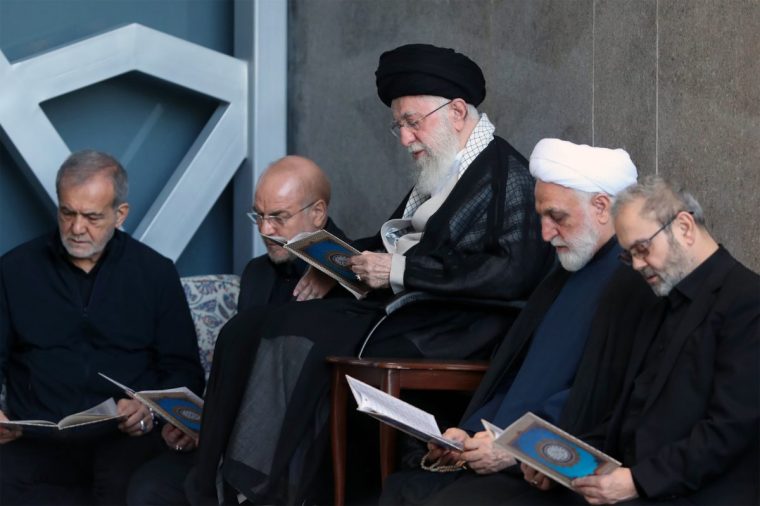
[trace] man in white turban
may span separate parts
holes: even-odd
[[[543,239],[554,246],[561,264],[539,285],[498,349],[458,428],[449,428],[444,436],[463,442],[464,452],[448,451],[430,443],[422,467],[435,467],[465,464],[467,469],[457,473],[432,473],[421,470],[393,474],[386,482],[381,504],[494,504],[525,492],[527,486],[520,475],[504,471],[515,468],[515,460],[494,444],[490,433],[483,430],[480,420],[485,419],[500,427],[506,427],[529,410],[571,433],[581,433],[597,425],[612,407],[619,394],[636,324],[646,308],[655,301],[650,289],[617,259],[621,251],[615,236],[611,210],[616,193],[636,182],[637,171],[626,151],[578,145],[558,139],[544,139],[537,144],[530,158],[530,172],[536,179],[535,191],[536,211],[540,215]]]

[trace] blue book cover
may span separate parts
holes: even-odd
[[[503,447],[519,461],[528,465],[565,486],[572,489],[570,483],[573,479],[595,474],[607,474],[622,464],[616,460],[532,413],[528,412],[500,433],[499,429],[484,421],[484,426],[495,436],[495,443]]]

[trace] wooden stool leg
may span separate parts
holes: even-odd
[[[395,469],[396,439],[396,430],[387,424],[380,423],[380,459],[381,477],[382,483]],[[382,390],[392,396],[398,398],[400,395],[400,383],[399,372],[395,370],[386,370],[381,386]]]
[[[334,482],[334,501],[336,506],[343,506],[345,502],[345,488],[346,478],[345,474],[346,456],[346,404],[348,387],[341,367],[335,364],[332,371],[331,418],[331,436]]]

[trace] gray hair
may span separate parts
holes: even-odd
[[[92,150],[84,150],[71,154],[63,163],[59,169],[56,178],[56,190],[59,200],[63,180],[68,179],[67,184],[80,185],[95,175],[104,172],[112,179],[114,192],[114,200],[112,204],[114,208],[126,202],[128,191],[128,178],[127,173],[120,163],[113,157],[103,152]]]
[[[661,224],[665,224],[677,214],[684,211],[692,214],[696,223],[704,229],[705,223],[703,209],[692,194],[684,190],[681,185],[658,176],[647,176],[640,182],[628,187],[618,194],[612,210],[614,218],[618,216],[622,208],[636,200],[643,199],[641,214],[651,215]]]
[[[430,95],[423,96],[426,100],[430,102],[433,107],[441,106],[447,102],[449,102],[453,99],[446,98],[440,96]],[[467,115],[470,116],[476,120],[480,120],[480,113],[474,105],[467,103]]]

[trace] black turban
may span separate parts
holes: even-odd
[[[378,67],[375,73],[378,96],[389,107],[393,99],[404,96],[423,95],[439,96],[451,99],[460,98],[476,106],[482,102],[486,95],[484,75],[478,65],[466,56],[451,49],[425,44],[408,44],[384,53],[380,56]]]

